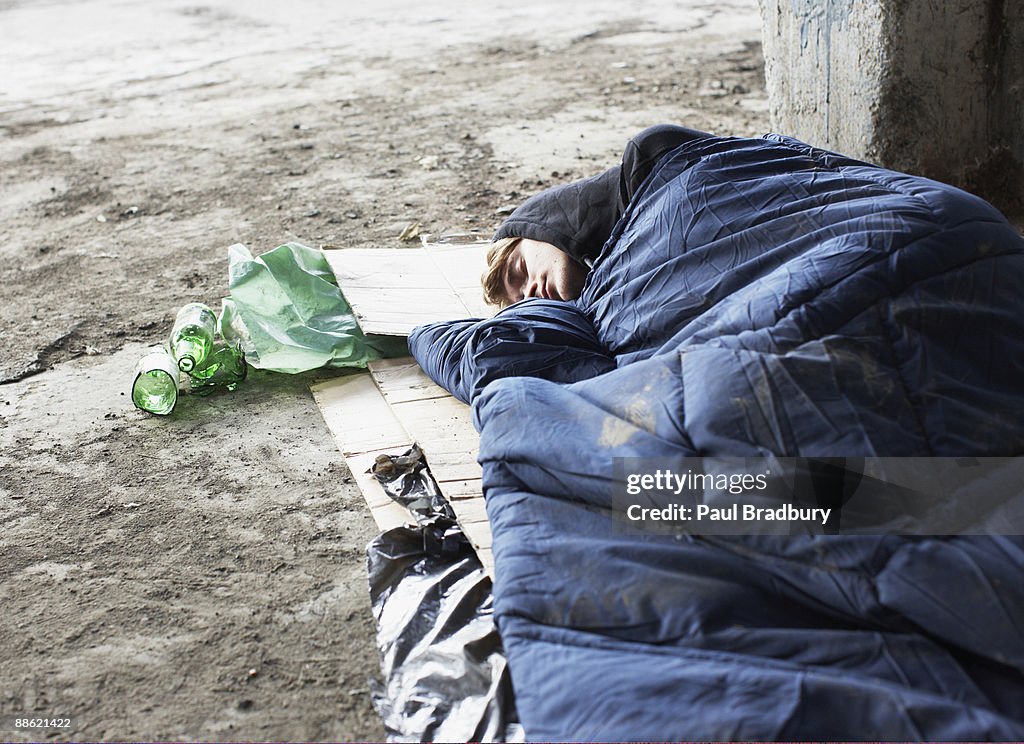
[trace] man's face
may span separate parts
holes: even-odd
[[[567,301],[580,296],[588,270],[550,243],[523,238],[509,256],[505,278],[505,289],[508,299],[514,303],[528,297],[536,297]]]

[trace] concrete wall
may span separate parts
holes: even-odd
[[[1004,209],[1017,210],[1024,190],[1024,1],[1010,0],[761,0],[767,81],[773,128],[813,144],[891,167],[947,181],[978,191]]]

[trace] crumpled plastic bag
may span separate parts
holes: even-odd
[[[374,684],[373,703],[384,724],[389,742],[525,742],[526,736],[516,710],[510,669],[493,615],[492,583],[457,524],[453,529],[461,539],[461,551],[432,551],[420,528],[398,527],[380,534],[367,548],[370,597],[377,624],[376,641],[381,658],[382,684]]]
[[[290,241],[255,258],[243,244],[229,246],[229,297],[224,298],[219,322],[221,335],[227,340],[240,342],[249,364],[257,368],[286,373],[297,373],[326,366],[361,368],[374,359],[408,355],[405,338],[364,334],[335,280],[332,270],[320,251]]]

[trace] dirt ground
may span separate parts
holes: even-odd
[[[296,0],[257,11],[241,0],[150,4],[111,0],[0,1],[0,70],[0,555],[0,715],[74,716],[74,727],[48,738],[80,740],[373,740],[385,736],[370,699],[378,668],[363,551],[376,530],[307,389],[324,372],[292,376],[255,372],[236,393],[182,400],[172,418],[154,418],[132,408],[128,395],[133,364],[147,346],[164,340],[176,309],[192,300],[215,305],[227,292],[227,246],[240,241],[259,253],[291,239],[313,246],[402,248],[398,235],[414,221],[431,235],[472,230],[488,236],[509,209],[540,188],[598,172],[615,162],[627,136],[650,124],[671,121],[723,133],[754,136],[768,130],[756,0],[593,2],[533,0],[342,3]],[[0,740],[30,740],[42,734],[6,729]]]

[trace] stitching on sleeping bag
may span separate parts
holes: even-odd
[[[969,222],[978,222],[1001,226],[1005,224],[1004,220],[989,216],[983,217],[977,213],[958,222],[948,223],[942,220],[931,201],[922,195],[911,191],[897,181],[903,178],[928,181],[937,185],[935,189],[941,197],[949,197],[955,195],[950,193],[950,188],[978,201],[978,205],[995,209],[978,197],[950,184],[919,176],[914,176],[889,169],[879,165],[859,160],[823,149],[817,148],[785,135],[770,133],[761,138],[794,150],[821,164],[822,168],[838,173],[851,168],[863,170],[863,178],[876,184],[894,194],[910,198],[924,206],[935,222],[947,229],[953,229]],[[838,158],[848,162],[838,165],[831,165],[824,161],[831,158]]]
[[[680,661],[693,660],[716,662],[724,665],[745,667],[754,666],[764,669],[782,671],[786,669],[797,670],[808,676],[817,676],[827,679],[848,679],[852,676],[875,686],[882,686],[897,693],[899,698],[903,693],[915,697],[922,697],[947,704],[951,702],[948,697],[933,691],[915,687],[910,688],[893,680],[862,674],[851,674],[851,670],[808,665],[778,657],[708,649],[697,646],[668,643],[652,644],[625,640],[584,629],[540,622],[528,616],[516,613],[502,613],[502,617],[509,616],[517,618],[527,626],[514,629],[508,634],[555,646],[565,644],[580,648],[596,648],[601,650],[638,652],[647,655],[673,658]],[[574,639],[560,638],[557,642],[542,635],[533,625],[564,631],[563,635],[573,634]],[[883,635],[905,633],[906,630],[893,630],[883,626],[876,631]],[[581,636],[593,636],[603,642],[586,643],[587,638],[579,638],[582,642],[572,642]],[[977,704],[962,700],[957,702],[967,708],[978,708]],[[995,716],[1005,717],[992,709],[988,711]],[[925,638],[932,639],[923,633]]]
[[[897,355],[895,345],[896,338],[890,320],[881,314],[881,308],[876,305],[876,309],[879,314],[882,328],[886,335],[885,339],[893,360],[895,369],[904,391],[905,397],[911,407],[922,433],[922,438],[927,446],[930,456],[934,456],[934,449],[924,427],[921,412],[925,404],[920,400],[920,396],[912,396],[910,387],[904,376],[904,368],[908,360]],[[1014,255],[1015,251],[1006,252],[990,255],[977,256],[940,272],[924,277],[904,286],[902,290],[908,290],[916,285],[933,279],[937,276],[962,269],[981,262]],[[891,301],[896,296],[890,294],[883,299]]]
[[[918,397],[912,396],[910,387],[905,374],[906,358],[900,359],[896,352],[895,345],[895,335],[888,318],[882,312],[881,303],[881,297],[874,307],[878,320],[879,327],[884,336],[885,347],[889,353],[891,366],[900,385],[904,399],[907,403],[918,427],[920,439],[924,444],[929,457],[935,456],[935,451],[930,437],[925,427],[922,409],[924,404]],[[893,297],[893,295],[884,298],[888,307]]]
[[[879,318],[879,328],[892,361],[892,368],[900,384],[904,397],[912,411],[920,432],[920,437],[926,446],[930,457],[935,455],[933,444],[923,424],[922,409],[924,405],[919,396],[912,396],[904,371],[907,359],[901,357],[896,353],[895,340],[889,320],[882,314],[880,305],[884,301],[890,301],[917,285],[953,271],[987,260],[1013,255],[1012,251],[998,254],[973,257],[961,263],[950,266],[901,286],[898,294],[889,293],[877,296],[870,306],[864,308],[859,312],[840,321],[840,326],[822,329],[821,334],[813,339],[804,339],[798,344],[784,351],[768,351],[749,348],[741,344],[735,347],[715,343],[723,339],[739,339],[743,333],[754,333],[769,332],[795,312],[818,299],[822,293],[861,272],[874,266],[877,260],[866,265],[853,274],[845,276],[800,304],[796,305],[770,325],[763,326],[755,330],[745,329],[738,333],[717,337],[690,348],[698,348],[703,345],[726,349],[738,348],[767,356],[782,357],[799,349],[809,343],[822,341],[821,337],[838,331],[853,318],[873,309]],[[925,238],[920,238],[904,245],[899,250],[904,250]],[[663,353],[677,353],[682,349],[678,346]],[[883,254],[878,260],[890,258],[894,254]]]

